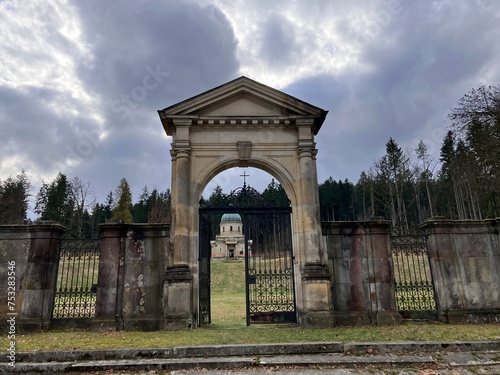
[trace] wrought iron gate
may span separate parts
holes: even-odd
[[[210,241],[212,239],[210,227],[210,222],[200,214],[200,225],[199,248],[199,320],[198,325],[202,325],[211,323],[211,295],[210,277],[211,245]]]
[[[291,209],[289,200],[278,207],[274,206],[275,202],[268,200],[254,189],[245,183],[242,187],[231,192],[227,197],[223,206],[200,208],[199,271],[199,325],[210,323],[210,264],[212,232],[211,225],[215,227],[220,224],[208,221],[203,215],[211,215],[212,219],[217,215],[229,213],[238,213],[242,219],[245,242],[246,315],[247,325],[254,323],[275,323],[296,322],[296,313],[291,223]]]
[[[399,232],[393,231],[391,235],[391,245],[394,268],[397,308],[404,318],[411,319],[437,319],[437,315],[434,288],[428,252],[425,235],[417,228],[407,232]]]
[[[100,244],[98,239],[62,239],[60,246],[60,255],[55,296],[54,300],[53,319],[92,318],[95,314],[96,291],[97,285],[99,258]]]
[[[275,209],[254,213],[244,213],[244,227],[246,247],[245,255],[246,263],[247,325],[254,323],[275,323],[296,322],[296,313],[294,279],[292,241],[292,237],[290,217],[290,210],[284,209],[280,211]]]

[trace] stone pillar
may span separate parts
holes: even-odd
[[[100,224],[100,250],[99,259],[98,282],[96,301],[95,316],[91,323],[91,328],[98,330],[119,330],[123,329],[123,318],[121,314],[121,310],[123,294],[122,291],[123,280],[124,250],[125,245],[123,241],[126,231],[123,225],[119,224]]]
[[[163,319],[162,306],[162,299],[164,272],[164,254],[169,242],[168,226],[163,224],[135,224],[129,226],[126,238],[125,257],[122,316],[125,330],[151,331],[160,329],[160,323]]]
[[[101,232],[101,246],[96,307],[96,315],[92,322],[92,329],[130,330],[151,331],[160,329],[163,317],[162,308],[162,298],[165,254],[169,243],[169,227],[165,224],[105,224],[100,226]]]
[[[27,263],[23,281],[19,286],[22,291],[22,298],[18,320],[18,328],[20,332],[38,332],[50,328],[50,323],[53,309],[58,269],[60,246],[60,240],[65,228],[57,224],[42,224],[29,226],[30,236],[30,242]]]
[[[326,237],[331,267],[333,268],[332,287],[332,297],[337,325],[370,324],[396,324],[402,321],[396,307],[394,276],[393,264],[390,246],[390,237],[389,222],[333,222],[323,223],[323,233]]]
[[[173,264],[168,266],[165,273],[164,296],[164,329],[176,329],[192,327],[194,323],[193,308],[193,289],[192,262],[196,261],[192,256],[193,251],[190,236],[193,230],[190,215],[192,189],[191,172],[191,147],[189,137],[189,129],[192,119],[175,119],[174,124],[175,130],[173,136],[172,148],[171,152],[173,165],[172,176],[172,229],[171,234],[173,241]]]
[[[297,294],[298,323],[303,326],[334,326],[334,316],[331,302],[330,283],[330,274],[327,263],[327,255],[321,233],[316,165],[316,153],[313,130],[314,119],[297,119],[296,123],[298,130],[298,143],[297,148],[299,168],[298,199],[296,210],[297,219],[299,224],[296,228],[300,230],[297,234],[298,242],[295,248],[295,254],[299,261],[299,270],[298,274],[301,287]]]
[[[449,323],[462,323],[466,322],[477,323],[496,321],[500,321],[500,225],[500,219],[477,221],[456,221],[444,219],[427,220],[421,226],[428,236],[427,243],[429,252],[431,269],[436,296],[436,301],[439,319]]]
[[[4,332],[9,332],[10,326],[7,321],[14,316],[13,323],[19,314],[23,298],[22,280],[23,281],[27,266],[31,240],[31,234],[27,225],[0,225],[0,328]]]

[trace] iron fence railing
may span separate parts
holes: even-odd
[[[60,255],[53,313],[53,318],[57,319],[72,318],[92,318],[95,314],[96,292],[98,275],[99,255],[100,244],[98,239],[61,239]]]
[[[425,311],[436,311],[436,306],[433,282],[425,236],[418,228],[403,233],[393,231],[391,238],[392,257],[394,266],[396,297],[397,307],[400,312]]]

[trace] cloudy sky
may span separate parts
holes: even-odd
[[[36,195],[42,181],[51,182],[59,171],[92,183],[99,202],[125,178],[130,182],[135,200],[144,186],[164,190],[170,186],[170,140],[164,133],[156,111],[243,75],[330,111],[318,137],[318,170],[320,182],[328,178],[357,180],[360,173],[383,155],[386,141],[392,137],[405,148],[414,148],[421,138],[436,156],[447,127],[446,116],[464,94],[479,84],[499,84],[500,77],[500,2],[493,0],[349,0],[196,0],[190,1],[156,0],[146,1],[0,0],[0,180],[25,170],[34,186],[32,194]],[[240,169],[217,177],[214,182],[229,190],[240,183]],[[261,179],[254,170],[248,181],[258,187]]]

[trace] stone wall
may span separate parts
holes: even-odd
[[[500,219],[475,221],[429,220],[422,225],[422,229],[426,232],[436,296],[436,300],[439,318],[444,321],[450,323],[500,321]]]
[[[336,324],[341,325],[364,324],[396,324],[400,322],[401,318],[396,308],[393,266],[390,246],[389,223],[384,221],[382,222],[330,222],[322,224],[323,234],[326,238],[329,262],[329,266],[332,271],[332,298]]]
[[[105,224],[100,226],[101,234],[101,247],[97,293],[96,315],[92,322],[92,329],[131,330],[148,331],[159,330],[163,321],[162,296],[165,269],[171,262],[169,226],[165,224]]]

